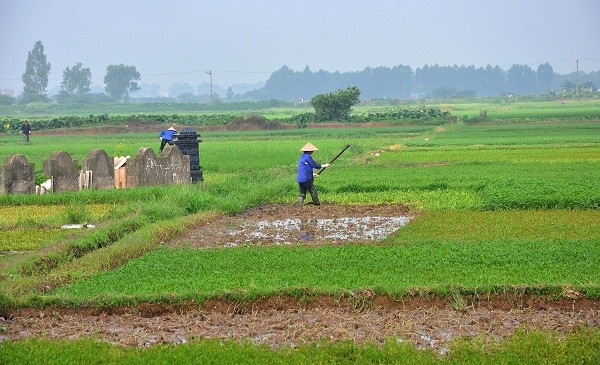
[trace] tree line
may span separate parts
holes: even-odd
[[[556,74],[549,63],[542,63],[535,70],[527,65],[514,64],[506,71],[499,67],[453,66],[426,65],[413,71],[410,66],[402,65],[391,67],[366,67],[363,71],[345,72],[311,71],[308,65],[300,72],[294,71],[285,66],[272,73],[262,89],[245,92],[238,100],[270,100],[305,101],[317,95],[354,86],[361,90],[362,100],[385,99],[402,99],[426,97],[440,98],[451,97],[480,97],[506,95],[520,95],[592,92],[597,92],[600,84],[600,71],[564,75]],[[135,66],[120,64],[108,65],[104,79],[106,94],[90,93],[92,72],[78,62],[74,66],[65,68],[62,73],[61,92],[55,97],[58,103],[90,104],[129,100],[132,93],[141,90],[137,82],[142,78]],[[24,88],[19,100],[24,104],[37,101],[46,102],[50,101],[46,93],[51,66],[47,60],[42,42],[38,40],[28,55],[25,71],[22,76]],[[0,94],[0,105],[14,103],[16,99]],[[227,100],[232,99],[230,87]],[[190,99],[181,101],[198,101]]]
[[[263,88],[245,94],[254,99],[272,98],[284,100],[303,100],[318,94],[344,88],[350,85],[356,86],[360,89],[364,100],[392,98],[397,99],[404,99],[427,96],[436,98],[455,97],[483,97],[507,95],[531,95],[564,92],[597,92],[600,84],[600,71],[588,73],[579,72],[580,85],[575,83],[576,74],[558,75],[549,63],[542,63],[535,70],[527,65],[514,64],[506,72],[498,66],[474,67],[476,66],[452,66],[426,65],[413,71],[410,66],[402,65],[387,67],[366,68],[362,71],[341,73],[322,71],[312,72],[308,66],[301,72],[294,71],[284,66],[272,74]]]

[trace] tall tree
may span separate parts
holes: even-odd
[[[269,97],[282,100],[297,100],[300,95],[290,95],[289,90],[289,85],[293,85],[294,77],[294,72],[286,66],[284,65],[278,71],[273,72],[265,84],[265,89],[272,90],[272,94]]]
[[[507,72],[507,78],[508,84],[512,91],[519,94],[530,94],[535,92],[537,82],[536,75],[535,71],[526,65],[513,64]]]
[[[45,97],[51,65],[47,61],[46,56],[44,53],[44,47],[41,41],[37,41],[34,45],[33,50],[29,52],[26,64],[26,69],[22,76],[22,80],[24,84],[24,89],[22,93],[32,95],[43,95]]]
[[[61,89],[69,94],[81,93],[85,93],[90,91],[91,79],[91,73],[90,68],[82,68],[82,63],[78,63],[72,68],[66,67],[63,73],[63,80],[61,84]]]
[[[551,88],[554,74],[552,66],[547,62],[538,66],[536,74],[539,87],[540,87],[540,91],[544,92]]]
[[[483,84],[484,91],[482,94],[486,96],[494,95],[498,95],[501,93],[506,91],[506,81],[505,72],[497,65],[493,68],[487,64],[484,75]]]
[[[232,86],[228,87],[226,95],[226,99],[229,101],[232,101],[234,98],[234,93],[232,87],[230,87]]]
[[[108,95],[114,100],[129,100],[129,93],[139,90],[138,82],[134,82],[140,80],[140,73],[137,71],[135,66],[127,66],[123,64],[118,65],[111,65],[107,66],[107,72],[104,78],[105,88]]]

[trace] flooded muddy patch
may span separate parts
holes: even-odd
[[[371,343],[382,344],[390,340],[405,341],[420,349],[430,349],[442,354],[448,353],[452,340],[478,337],[487,342],[496,342],[510,337],[520,330],[540,330],[563,334],[586,328],[599,328],[598,302],[573,301],[570,309],[566,302],[554,307],[551,301],[544,301],[551,306],[541,310],[539,306],[509,307],[502,309],[511,298],[492,296],[473,306],[460,310],[456,310],[434,298],[415,298],[400,302],[380,297],[375,298],[370,308],[354,310],[351,305],[337,304],[334,297],[318,297],[311,303],[300,303],[297,299],[282,297],[269,297],[240,311],[236,303],[213,301],[187,308],[180,308],[167,305],[161,310],[141,306],[112,311],[102,311],[91,309],[25,309],[15,313],[9,318],[0,318],[0,341],[38,337],[69,340],[91,338],[125,346],[149,346],[159,344],[180,344],[201,339],[212,339],[246,341],[275,348],[283,346],[293,347],[308,343],[352,341],[358,344]]]
[[[370,242],[385,239],[410,222],[416,216],[404,206],[391,204],[373,205],[345,205],[331,204],[298,206],[282,204],[274,204],[256,208],[232,217],[222,216],[193,230],[179,240],[173,245],[188,245],[192,247],[224,247],[280,245],[339,244],[351,242]]]

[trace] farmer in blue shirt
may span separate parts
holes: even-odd
[[[171,127],[167,129],[160,132],[159,136],[161,140],[159,151],[162,152],[166,144],[173,145],[173,137],[177,132],[175,128],[171,126]]]
[[[297,181],[299,184],[300,193],[298,203],[299,205],[303,205],[307,190],[311,194],[312,202],[315,205],[320,205],[317,192],[314,183],[314,178],[313,169],[317,169],[329,167],[331,164],[319,164],[315,162],[311,156],[313,152],[319,149],[311,143],[309,142],[300,150],[304,152],[298,161],[298,166]]]

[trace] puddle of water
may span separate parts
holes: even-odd
[[[226,244],[227,247],[264,242],[279,244],[289,244],[300,241],[321,240],[329,240],[333,242],[357,240],[378,240],[386,238],[403,226],[410,222],[412,216],[386,217],[371,216],[367,217],[347,217],[327,219],[322,218],[305,220],[299,219],[265,220],[244,223],[240,229],[229,229],[228,233],[234,241]]]
[[[318,219],[316,223],[318,227],[329,233],[322,237],[325,239],[340,240],[350,240],[354,239],[365,240],[374,240],[383,239],[393,233],[401,227],[405,225],[410,221],[410,217],[368,217],[356,218],[352,217],[350,218],[326,219]]]
[[[4,250],[6,251],[0,251],[0,256],[12,255],[25,253],[29,251],[8,251]]]

